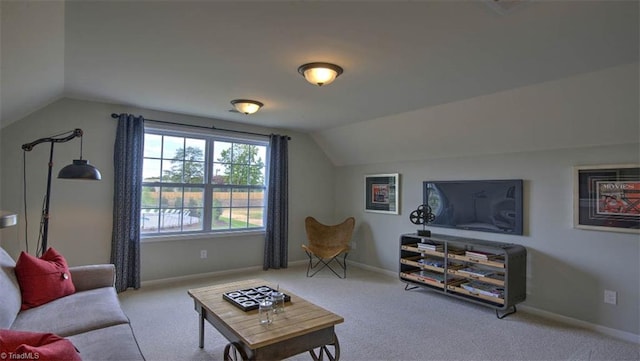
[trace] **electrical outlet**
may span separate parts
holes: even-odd
[[[617,292],[609,290],[605,290],[604,293],[604,302],[608,304],[611,304],[616,305],[617,303]]]
[[[207,250],[201,250],[200,253],[200,258],[202,259],[206,259],[207,257]]]

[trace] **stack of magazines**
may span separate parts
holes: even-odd
[[[493,285],[488,283],[477,281],[471,281],[461,284],[461,287],[471,292],[487,296],[492,297],[504,298],[504,287],[500,286]]]
[[[422,250],[426,250],[442,252],[444,249],[443,245],[430,242],[422,242],[417,244],[417,247]]]
[[[444,263],[443,259],[438,258],[426,257],[428,258],[423,258],[418,261],[419,263],[430,266],[435,267],[442,268],[444,267]]]
[[[473,276],[482,277],[486,277],[494,275],[495,272],[491,270],[484,269],[473,267],[467,267],[460,269],[459,272],[465,273]]]
[[[472,251],[468,250],[465,252],[465,256],[472,258],[483,260],[487,260],[492,259],[498,257],[498,255],[485,252],[477,251]]]
[[[417,274],[423,278],[424,278],[430,281],[438,283],[444,283],[444,275],[440,273],[423,270],[422,270],[417,273]]]

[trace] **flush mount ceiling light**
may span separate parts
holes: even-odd
[[[242,99],[236,99],[231,101],[231,103],[238,112],[248,115],[248,114],[252,114],[258,111],[264,104],[260,102],[254,100]]]
[[[329,84],[335,80],[339,75],[343,73],[343,69],[339,66],[334,64],[329,63],[317,62],[309,63],[302,65],[298,68],[298,72],[305,77],[306,80],[312,84],[320,86],[324,85]]]

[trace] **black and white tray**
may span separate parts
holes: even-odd
[[[260,287],[248,288],[224,293],[222,298],[246,312],[252,310],[257,309],[259,305],[259,302],[269,297],[272,292],[277,292],[276,290],[268,286],[258,286]],[[284,294],[285,303],[290,301],[290,295]]]

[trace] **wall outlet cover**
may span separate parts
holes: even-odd
[[[616,305],[617,303],[617,292],[609,290],[605,290],[604,293],[604,302],[608,304],[611,304]]]

